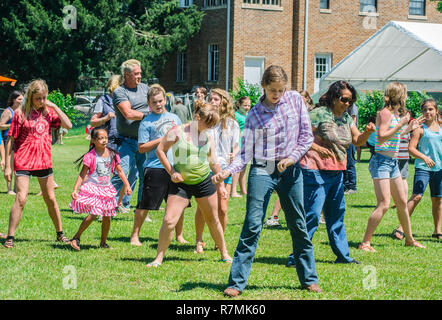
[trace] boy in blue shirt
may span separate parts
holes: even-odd
[[[162,138],[172,127],[183,124],[177,115],[167,112],[165,107],[166,101],[166,95],[164,89],[158,85],[152,85],[148,92],[148,104],[151,110],[149,114],[143,118],[140,124],[138,134],[138,151],[141,153],[146,153],[146,159],[144,165],[144,174],[141,200],[137,205],[135,213],[133,230],[130,242],[133,245],[138,246],[142,245],[139,239],[139,232],[148,214],[148,210],[159,210],[162,201],[167,199],[169,188],[170,176],[159,161],[156,153],[156,149]],[[182,236],[182,216],[176,228],[177,240],[182,243],[186,242]],[[169,161],[173,159],[171,151],[168,153]]]

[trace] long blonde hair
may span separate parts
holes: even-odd
[[[121,85],[121,76],[119,75],[112,75],[109,79],[106,86],[106,90],[110,93],[114,93],[112,92]]]
[[[388,108],[392,112],[395,106],[400,105],[398,112],[402,115],[406,114],[405,106],[405,102],[407,98],[407,89],[406,85],[398,82],[393,82],[388,84],[385,90],[384,95],[384,107]]]
[[[224,90],[217,88],[213,88],[215,89],[211,89],[210,94],[214,93],[220,96],[221,98],[221,103],[219,107],[218,106],[218,111],[222,125],[223,129],[227,128],[226,127],[227,118],[235,119],[235,111],[233,101],[230,95]]]
[[[33,109],[32,100],[34,94],[39,93],[43,93],[48,94],[48,87],[45,81],[41,79],[37,79],[28,84],[28,85],[25,90],[25,98],[24,96],[25,101],[23,106],[22,107],[22,111],[24,114],[24,118],[28,118],[31,113]],[[45,107],[44,113],[46,113],[46,109]]]

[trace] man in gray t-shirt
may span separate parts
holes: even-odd
[[[128,102],[131,110],[135,110],[143,114],[143,115],[148,114],[147,95],[149,87],[143,83],[139,83],[135,88],[131,88],[123,84],[113,92],[113,98],[114,108],[116,112],[117,124],[117,129],[120,135],[125,137],[129,137],[134,139],[138,139],[138,130],[141,119],[137,120],[131,118],[127,111],[124,115],[121,110],[121,106]]]
[[[121,144],[118,149],[121,160],[121,166],[128,179],[132,189],[135,190],[137,180],[139,180],[139,190],[142,190],[143,176],[143,167],[146,155],[138,152],[138,131],[140,123],[144,116],[148,114],[147,95],[149,87],[145,84],[141,83],[141,66],[139,61],[133,59],[122,62],[121,71],[123,75],[124,81],[113,93],[113,101],[115,112],[117,129]],[[130,212],[130,196],[125,196],[121,205],[119,204],[118,211],[124,213]],[[117,198],[123,184],[118,175],[114,175],[111,182],[117,191]],[[138,202],[142,193],[138,192]]]

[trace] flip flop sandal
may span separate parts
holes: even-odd
[[[234,261],[230,258],[226,258],[228,259],[220,259],[219,261],[224,263],[228,263],[232,264],[233,262]]]
[[[58,234],[56,241],[64,243],[69,243],[72,241],[68,239],[64,234],[60,234],[59,236]]]
[[[404,237],[405,236],[404,233],[397,229],[394,229],[393,233],[392,231],[392,235],[393,239],[398,240],[402,240]],[[400,237],[396,236],[398,235],[402,237]]]
[[[368,244],[360,244],[359,247],[359,249],[367,252],[375,252],[377,251]]]
[[[145,266],[148,268],[157,268],[161,266],[161,264],[157,262],[152,262],[148,264]]]
[[[13,248],[14,246],[14,239],[12,238],[8,238],[4,243],[4,247],[7,248]]]
[[[76,238],[74,238],[70,240],[71,247],[75,249],[76,251],[80,251],[80,239]]]
[[[442,233],[434,233],[433,235],[432,233],[432,238],[435,238],[439,240],[442,240]]]

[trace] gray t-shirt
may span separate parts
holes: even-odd
[[[347,112],[352,118],[355,117],[355,122],[356,128],[358,125],[358,109],[356,105],[354,104],[352,104],[347,110]]]
[[[172,107],[170,112],[178,116],[180,119],[182,123],[187,123],[190,117],[189,118],[189,113],[187,108],[185,105],[181,104],[177,104]]]
[[[131,109],[147,114],[148,112],[147,95],[149,87],[145,84],[141,83],[135,88],[128,88],[123,85],[117,88],[113,93],[113,102],[116,116],[117,130],[120,135],[132,138],[137,140],[140,120],[128,120],[122,115],[121,111],[117,107],[120,103],[125,101],[129,101],[131,105]]]

